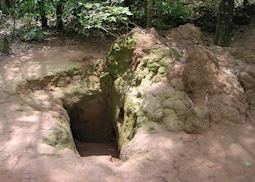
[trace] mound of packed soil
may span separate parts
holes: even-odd
[[[116,182],[128,181],[133,182],[148,181],[152,182],[165,181],[174,181],[178,182],[189,181],[242,181],[253,182],[255,178],[255,157],[253,152],[255,148],[255,127],[246,116],[254,111],[252,96],[254,90],[253,75],[252,69],[242,68],[239,77],[241,85],[237,78],[233,58],[222,49],[205,45],[202,34],[199,29],[188,23],[167,33],[164,38],[159,36],[155,29],[145,30],[137,28],[117,39],[112,45],[106,56],[106,60],[100,59],[95,56],[87,57],[81,52],[70,51],[72,61],[67,60],[66,52],[62,52],[60,57],[50,51],[44,53],[50,60],[32,59],[27,59],[24,55],[9,62],[1,62],[2,67],[0,85],[0,119],[0,129],[1,133],[0,142],[0,178],[4,181],[67,181]],[[90,60],[78,59],[77,54]],[[120,152],[120,160],[114,157]],[[53,57],[55,62],[50,61]]]

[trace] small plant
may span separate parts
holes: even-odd
[[[186,5],[185,6],[184,1],[180,0],[175,0],[177,1],[156,1],[155,8],[160,11],[158,11],[158,14],[161,15],[160,18],[165,17],[166,22],[167,21],[169,21],[173,24],[177,24],[185,22],[191,17],[192,13],[191,9]]]
[[[151,126],[147,129],[151,132],[154,132],[155,130],[156,129],[152,126]]]
[[[22,38],[25,41],[39,41],[44,39],[48,37],[48,33],[39,28],[32,28],[23,35]]]
[[[252,163],[249,161],[244,161],[243,164],[244,167],[248,168],[252,166]]]

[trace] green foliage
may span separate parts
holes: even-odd
[[[253,165],[252,164],[250,161],[244,161],[243,164],[244,167],[249,168]]]
[[[63,30],[63,28],[72,32],[88,35],[88,33],[95,33],[94,29],[114,36],[128,30],[130,25],[138,25],[146,28],[146,22],[147,12],[146,14],[147,1],[143,0],[71,0],[17,0],[15,1],[9,1],[11,5],[0,6],[0,24],[5,22],[7,20],[9,15],[13,20],[13,25],[15,25],[15,19],[22,20],[22,26],[18,25],[16,27],[23,27],[27,28],[32,27],[36,27],[41,24],[45,28],[61,25],[61,27],[57,30]],[[192,2],[185,0],[154,0],[152,11],[152,25],[158,29],[166,29],[186,23],[191,22],[202,27],[209,25],[209,29],[214,30],[218,9],[218,5],[221,0],[209,0]],[[235,0],[235,6],[242,5],[243,0]],[[37,31],[32,31],[28,33],[28,37],[38,34]],[[249,0],[250,3],[254,3],[255,0]],[[15,33],[15,26],[13,29]]]
[[[220,2],[220,0],[208,0],[203,3],[204,4],[204,8],[211,11],[212,12],[216,15],[217,14]]]
[[[44,39],[47,38],[48,34],[47,32],[42,30],[42,29],[37,28],[33,28],[31,29],[25,33],[24,34],[22,37],[23,40],[28,41],[39,41]]]
[[[168,29],[170,24],[170,26],[174,26],[185,23],[187,20],[191,18],[192,14],[192,10],[190,6],[184,4],[184,0],[163,0],[159,1],[155,1],[154,3],[153,10],[153,26],[157,26],[156,27],[162,29]],[[140,25],[145,26],[146,22],[145,23],[146,17],[146,8],[145,10],[146,5],[145,1],[140,0],[136,0],[131,7],[132,13],[134,14],[134,18]]]
[[[65,20],[72,19],[69,23],[73,23],[75,30],[81,33],[85,33],[91,30],[98,29],[110,34],[114,34],[115,32],[128,27],[129,16],[132,14],[127,7],[123,7],[118,4],[122,1],[115,0],[110,3],[106,2],[105,3],[77,2],[79,3],[70,1],[66,3],[64,17]]]
[[[191,19],[192,11],[189,7],[185,5],[183,0],[179,0],[171,1],[167,0],[163,0],[161,1],[156,1],[155,6],[156,11],[157,9],[158,18],[165,22],[169,22],[172,24],[178,24],[176,25],[186,22],[190,17]]]
[[[46,15],[51,16],[55,15],[54,14],[54,1],[56,0],[19,0],[16,4],[18,5],[17,9],[19,17],[24,17],[24,16],[32,18],[36,18],[37,19],[40,15],[40,11],[43,9],[46,13]],[[44,1],[44,6],[41,6],[40,2]]]
[[[218,11],[220,0],[207,0],[203,2],[202,1],[200,2],[194,3],[190,5],[190,7],[193,11],[193,18],[197,18],[204,15],[202,14],[208,12],[209,12],[213,15],[216,16]]]

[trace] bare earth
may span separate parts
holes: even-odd
[[[255,124],[253,120],[242,124],[224,124],[212,125],[209,130],[201,134],[172,133],[164,131],[155,133],[139,132],[126,148],[131,147],[137,152],[124,155],[130,158],[123,160],[118,160],[109,155],[97,155],[86,157],[80,157],[68,149],[58,150],[38,141],[43,131],[50,127],[47,121],[51,118],[51,113],[35,110],[27,105],[23,101],[16,93],[16,86],[24,80],[30,78],[42,77],[55,70],[61,70],[72,64],[86,64],[87,59],[104,57],[109,44],[105,42],[98,42],[93,44],[89,42],[84,43],[67,41],[55,43],[44,43],[36,46],[24,53],[17,53],[10,57],[0,57],[0,165],[0,182],[77,182],[81,181],[92,182],[143,182],[198,182],[255,182]],[[255,50],[255,40],[249,44],[251,49]],[[92,148],[94,144],[89,144],[83,148]],[[42,94],[42,103],[46,96]],[[254,32],[250,38],[255,38]]]

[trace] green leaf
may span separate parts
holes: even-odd
[[[245,161],[244,160],[243,165],[248,168],[252,166],[252,163],[249,161]]]

